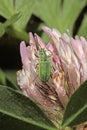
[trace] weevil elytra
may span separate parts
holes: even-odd
[[[40,56],[39,69],[39,76],[41,80],[41,81],[46,82],[47,82],[50,76],[51,72],[51,67],[49,59],[50,56],[46,54],[45,50],[43,49],[41,49]]]

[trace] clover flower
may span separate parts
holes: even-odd
[[[67,33],[62,34],[55,29],[51,29],[47,27],[43,27],[43,31],[47,34],[50,40],[50,42],[46,44],[47,43],[44,43],[40,37],[36,34],[29,33],[30,39],[29,46],[26,47],[25,42],[23,41],[21,42],[20,47],[20,51],[22,63],[23,64],[22,69],[17,72],[17,78],[18,84],[22,90],[25,95],[27,96],[40,106],[40,107],[52,122],[53,122],[58,128],[62,119],[63,111],[65,108],[71,96],[80,85],[82,83],[86,80],[87,74],[87,42],[84,37],[78,37],[78,36],[74,39]],[[42,82],[41,75],[39,74],[39,70],[43,76],[43,73],[48,73],[48,69],[40,68],[41,55],[41,51],[43,48],[44,52],[48,59],[47,60],[50,64],[50,74],[47,80]],[[46,64],[45,60],[44,62],[44,66]]]

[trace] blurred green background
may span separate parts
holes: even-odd
[[[16,78],[16,71],[20,69],[22,65],[21,62],[19,47],[22,40],[26,41],[27,46],[28,44],[29,39],[28,34],[28,32],[31,32],[36,33],[41,36],[43,40],[47,40],[45,35],[43,34],[42,30],[42,26],[47,26],[51,28],[55,28],[62,32],[63,34],[68,28],[70,31],[70,33],[73,37],[78,34],[83,36],[87,38],[87,1],[85,0],[35,0],[0,0],[0,83],[1,85],[5,85],[13,87],[13,89],[17,88],[18,89]],[[0,114],[0,130],[30,130],[44,130],[44,129],[31,125],[28,124],[8,116],[1,113]]]

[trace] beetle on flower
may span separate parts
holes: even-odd
[[[44,32],[47,34],[51,41],[50,43],[46,44],[42,41],[42,40],[36,33],[33,37],[33,33],[29,33],[30,39],[29,46],[26,47],[25,43],[23,40],[20,45],[20,50],[22,62],[23,66],[21,70],[17,72],[17,79],[18,83],[22,90],[25,95],[27,96],[40,106],[40,107],[52,122],[58,127],[59,127],[62,119],[63,114],[62,113],[68,102],[71,96],[80,85],[82,83],[87,79],[87,42],[85,38],[83,37],[78,37],[78,35],[75,39],[66,33],[62,34],[55,29],[51,29],[47,27],[43,27]],[[39,75],[38,72],[38,64],[39,66]],[[40,55],[40,58],[37,57]]]

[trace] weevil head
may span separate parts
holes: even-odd
[[[47,55],[44,49],[41,49],[40,54],[40,60],[43,61],[43,60],[46,61],[47,59]]]
[[[47,61],[50,56],[51,58],[51,56],[50,52],[47,53],[45,49],[41,48],[40,55],[40,60],[43,61]],[[49,54],[48,55],[48,53],[49,53]]]

